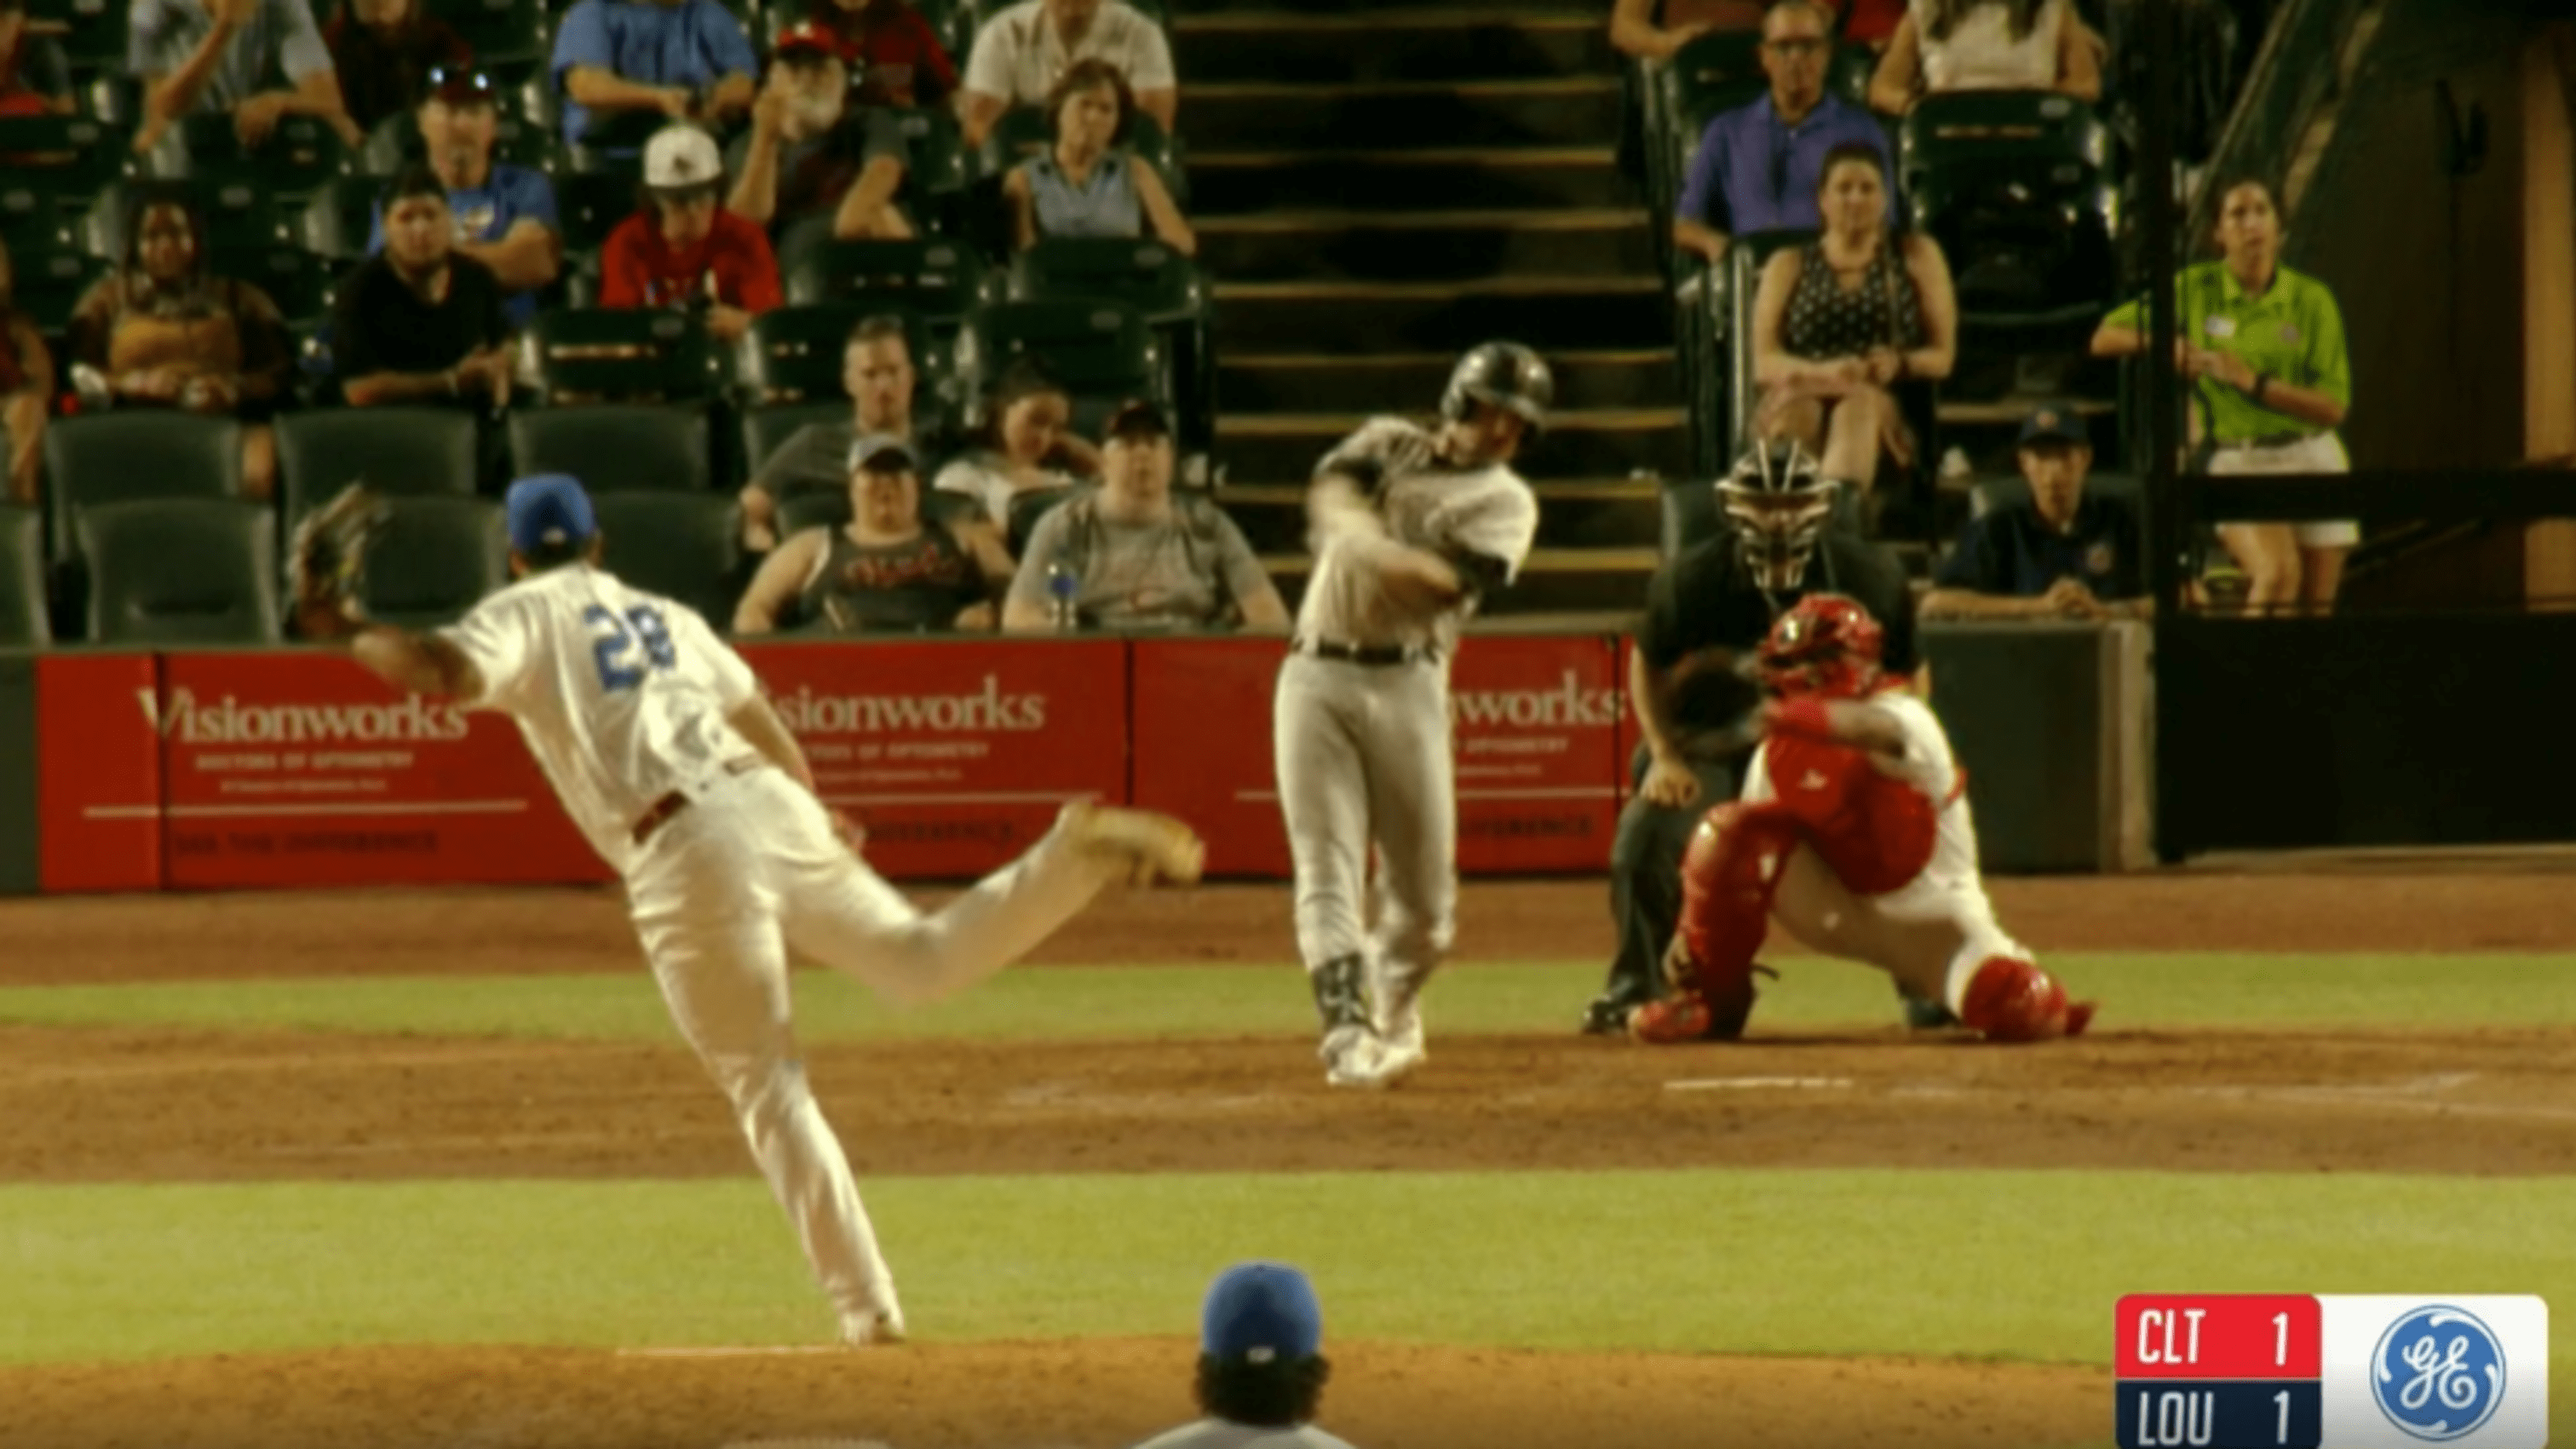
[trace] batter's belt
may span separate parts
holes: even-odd
[[[632,829],[632,843],[639,847],[646,843],[656,832],[685,809],[691,801],[691,796],[683,791],[674,790],[659,798],[638,817]],[[729,760],[721,767],[727,776],[741,775],[762,766],[766,761],[756,756],[743,756]]]
[[[1319,658],[1370,667],[1390,667],[1419,662],[1435,662],[1441,657],[1436,645],[1367,645],[1341,641],[1300,638],[1292,642],[1292,652]]]

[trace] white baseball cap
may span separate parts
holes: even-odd
[[[703,131],[688,123],[674,123],[654,133],[645,149],[644,166],[646,186],[656,190],[692,190],[716,186],[722,178],[722,160],[713,138]]]

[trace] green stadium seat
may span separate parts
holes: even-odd
[[[0,236],[12,247],[53,236],[74,221],[99,191],[128,175],[133,170],[123,130],[84,116],[0,117],[0,158],[11,158],[0,164]]]
[[[1898,171],[1910,224],[1940,242],[1953,273],[1962,321],[1987,326],[2088,329],[2118,293],[2118,191],[2109,171],[2109,130],[2090,105],[2047,92],[1960,92],[1927,97],[1901,123]]]
[[[339,178],[314,193],[292,227],[297,241],[306,251],[344,263],[353,263],[367,257],[375,204],[384,182],[374,175],[356,175]]]
[[[661,309],[566,308],[544,311],[520,340],[524,375],[532,377],[540,402],[546,405],[597,401],[688,402],[709,397],[720,378],[701,320],[691,314]]]
[[[873,308],[903,310],[920,318],[935,335],[951,335],[976,303],[985,284],[984,265],[974,249],[957,241],[936,239],[840,241],[831,240],[827,217],[792,228],[779,249],[788,303],[795,306],[857,301]]]
[[[42,251],[12,247],[15,304],[46,336],[60,336],[83,294],[110,269],[110,263],[77,250]]]
[[[315,409],[280,414],[276,426],[284,518],[295,521],[349,484],[361,481],[385,496],[465,496],[475,493],[479,475],[477,427],[471,414],[446,407],[391,407]]]
[[[47,603],[47,569],[45,557],[43,517],[40,509],[16,505],[0,505],[0,648],[42,647],[52,642]]]
[[[406,497],[387,500],[389,518],[385,529],[369,549],[361,596],[369,616],[386,622],[416,629],[449,623],[508,582],[507,547],[500,504],[482,498]]]
[[[57,560],[70,556],[76,545],[75,521],[94,507],[137,500],[239,500],[242,480],[241,426],[232,419],[161,410],[113,411],[54,420],[46,430],[45,451],[54,515],[52,539]]]
[[[956,372],[959,382],[980,397],[1019,359],[1033,360],[1066,389],[1075,402],[1075,428],[1088,434],[1122,400],[1143,397],[1169,407],[1173,397],[1163,352],[1151,329],[1135,309],[1116,303],[1077,300],[991,303],[971,314],[956,343]]]
[[[1049,511],[1082,491],[1078,486],[1024,491],[1011,499],[1007,544],[1013,559],[1022,558],[1037,525]]]
[[[1004,288],[1009,301],[1113,301],[1135,309],[1159,335],[1171,369],[1184,444],[1204,447],[1212,440],[1216,361],[1210,335],[1207,285],[1195,262],[1158,241],[1104,238],[1047,239],[1014,257]]]
[[[471,46],[475,65],[498,78],[502,74],[527,75],[543,68],[550,56],[550,19],[541,0],[434,0],[430,12],[454,27]]]
[[[337,132],[318,118],[292,115],[279,120],[276,130],[259,148],[243,150],[227,113],[188,115],[168,130],[144,158],[144,173],[157,177],[188,178],[216,186],[247,184],[266,190],[277,198],[299,201],[331,179],[352,172],[354,162]]]
[[[213,249],[210,260],[213,274],[257,287],[276,305],[290,329],[310,329],[329,315],[337,279],[330,262],[291,243],[242,248],[220,247]]]
[[[565,168],[557,170],[552,177],[567,255],[595,253],[615,227],[637,210],[641,201],[639,176],[631,170],[607,171],[581,171]]]
[[[756,318],[736,351],[733,370],[744,406],[761,407],[822,401],[843,402],[848,396],[842,379],[848,334],[861,321],[884,314],[901,318],[921,389],[927,390],[944,371],[925,324],[912,314],[896,309],[852,301],[778,308]]]
[[[80,551],[88,566],[87,634],[92,643],[125,645],[272,644],[282,640],[275,516],[267,506],[235,499],[168,498],[102,504],[81,510]]]
[[[587,407],[515,410],[507,427],[515,476],[552,472],[571,474],[595,495],[626,491],[707,492],[715,483],[710,463],[710,423],[704,409],[646,404],[606,404]]]
[[[686,603],[718,630],[729,630],[743,562],[739,508],[734,499],[714,494],[644,493],[605,493],[594,501],[604,543],[604,564],[627,584]]]
[[[851,415],[851,405],[845,400],[812,402],[774,407],[753,408],[742,413],[740,422],[742,450],[748,472],[755,472],[801,428],[813,423],[843,421]]]

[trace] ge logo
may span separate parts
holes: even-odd
[[[2475,1431],[2491,1417],[2503,1399],[2507,1368],[2499,1339],[2483,1322],[2463,1310],[2437,1305],[2410,1312],[2391,1326],[2379,1341],[2372,1360],[2372,1386],[2379,1408],[2392,1423],[2413,1437],[2435,1442],[2457,1440]]]

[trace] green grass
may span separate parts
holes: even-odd
[[[2219,1024],[2245,1026],[2576,1024],[2576,956],[2254,955],[2066,955],[2051,960],[2076,992],[2106,1001],[2105,1029]],[[642,1041],[669,1041],[672,1029],[648,973],[615,976],[357,979],[0,988],[0,1023],[158,1025]],[[812,970],[797,977],[799,1031],[811,1042],[891,1036],[1116,1037],[1299,1033],[1311,1029],[1311,1006],[1293,967],[1053,967],[1012,972],[952,1001],[928,1009],[892,1009],[846,978]],[[1497,965],[1460,968],[1443,976],[1431,997],[1442,1032],[1562,1032],[1599,984],[1598,966]],[[1880,974],[1836,961],[1786,961],[1783,980],[1767,985],[1756,1027],[1893,1021],[1891,989]]]
[[[2539,1293],[2564,1303],[2576,1294],[2576,1180],[2111,1173],[1679,1170],[1667,1172],[875,1179],[866,1188],[919,1336],[932,1340],[1188,1333],[1207,1276],[1242,1256],[1285,1256],[1314,1274],[1337,1337],[1486,1346],[1791,1354],[1896,1354],[2108,1364],[2115,1300],[2132,1291]],[[619,1344],[820,1342],[829,1322],[775,1208],[753,1180],[676,1183],[404,1183],[26,1187],[0,1190],[1,1361],[56,1361],[392,1342]]]

